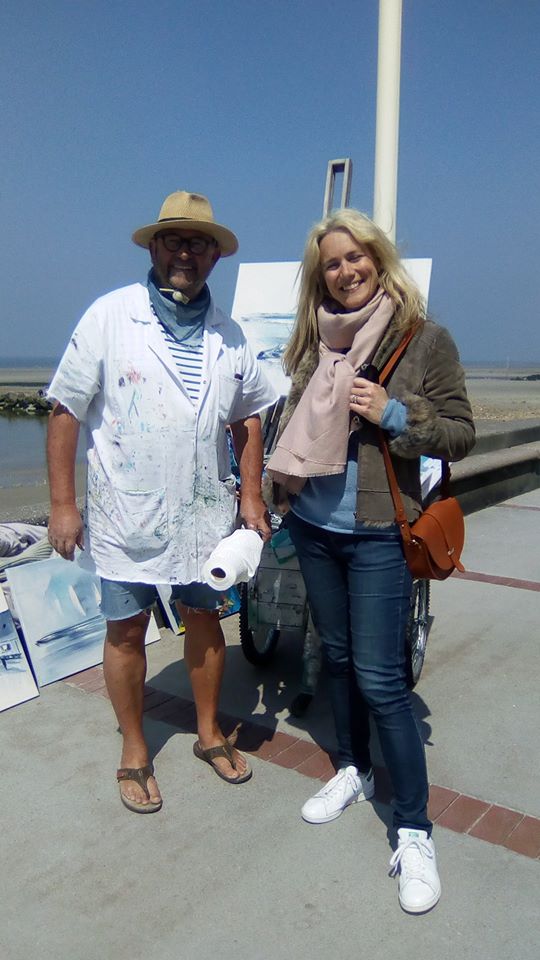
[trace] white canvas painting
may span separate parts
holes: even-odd
[[[260,360],[272,383],[283,395],[287,395],[289,388],[289,379],[283,372],[281,360],[284,349],[292,330],[295,316],[297,297],[296,279],[299,267],[299,262],[277,263],[240,263],[232,311],[232,316],[239,324],[256,356]]]
[[[5,598],[2,588],[0,586],[0,712],[39,696],[38,690],[28,662],[24,648],[19,637]]]
[[[97,665],[102,662],[106,623],[99,609],[100,595],[100,582],[98,577],[74,562],[67,561],[57,555],[49,559],[12,567],[6,571],[16,614],[20,621],[30,659],[39,687]],[[161,638],[153,615],[145,639],[147,644]]]
[[[157,585],[157,591],[162,614],[166,625],[177,635],[183,635],[185,632],[185,627],[181,619],[178,611],[175,602],[170,600],[171,592],[171,587],[164,585]],[[220,619],[233,615],[239,612],[240,608],[240,595],[238,589],[233,586],[223,594],[223,607],[220,612]]]
[[[297,281],[300,262],[259,263],[241,263],[239,267],[232,312],[233,319],[238,322],[257,357],[263,365],[272,382],[284,397],[288,394],[290,380],[283,372],[281,360],[294,323],[298,293]],[[429,294],[432,260],[427,258],[403,260],[406,269],[418,286],[427,303]]]
[[[175,603],[170,600],[171,588],[165,585],[157,585],[157,590],[160,610],[166,627],[170,628],[176,635],[183,635],[185,632],[185,627],[179,616]]]
[[[402,262],[410,276],[416,283],[427,305],[429,300],[429,292],[432,267],[432,258],[415,258],[413,259],[404,259]]]

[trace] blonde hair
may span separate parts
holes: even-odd
[[[395,303],[395,314],[399,327],[404,331],[419,319],[425,318],[425,302],[416,285],[406,272],[401,262],[396,248],[379,227],[366,215],[354,209],[344,208],[335,211],[314,226],[308,235],[302,263],[299,271],[300,289],[296,319],[291,336],[283,355],[283,365],[288,374],[294,373],[304,353],[319,341],[316,311],[328,294],[320,265],[320,241],[330,232],[339,230],[348,232],[353,239],[364,248],[375,264],[379,277],[379,284]]]

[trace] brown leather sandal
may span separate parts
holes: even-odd
[[[198,758],[209,764],[220,778],[231,784],[239,784],[248,781],[252,776],[252,770],[248,763],[246,772],[242,776],[236,777],[230,777],[225,775],[213,761],[217,757],[223,757],[227,759],[235,770],[236,766],[232,745],[227,741],[220,745],[204,750],[197,740],[193,746],[194,755]]]
[[[158,802],[150,802],[150,795],[147,786],[148,778],[154,775],[154,767],[151,763],[139,768],[121,768],[117,770],[117,781],[120,782],[130,780],[136,782],[143,790],[146,795],[148,802],[142,803],[131,800],[125,797],[120,787],[120,797],[124,805],[130,810],[137,813],[150,813],[159,811],[162,806],[162,799]]]

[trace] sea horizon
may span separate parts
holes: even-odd
[[[485,368],[501,370],[517,370],[525,368],[535,370],[540,368],[540,362],[535,363],[531,362],[530,358],[518,360],[507,359],[503,360],[481,359],[466,359],[462,358],[461,362],[466,369]],[[31,368],[54,368],[60,363],[61,356],[30,357],[14,356],[0,358],[0,369],[5,370]]]
[[[56,367],[61,359],[60,356],[28,357],[15,356],[13,357],[4,357],[0,358],[0,368],[5,370],[12,369],[35,368],[52,367]]]

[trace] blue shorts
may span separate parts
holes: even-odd
[[[138,614],[152,606],[158,596],[156,587],[150,584],[115,581],[101,578],[101,601],[100,606],[102,614],[106,620],[116,621],[126,619]],[[170,600],[174,601],[178,600],[187,607],[195,609],[211,611],[218,610],[224,605],[224,592],[216,591],[206,584],[197,582],[193,582],[187,585],[172,585]]]

